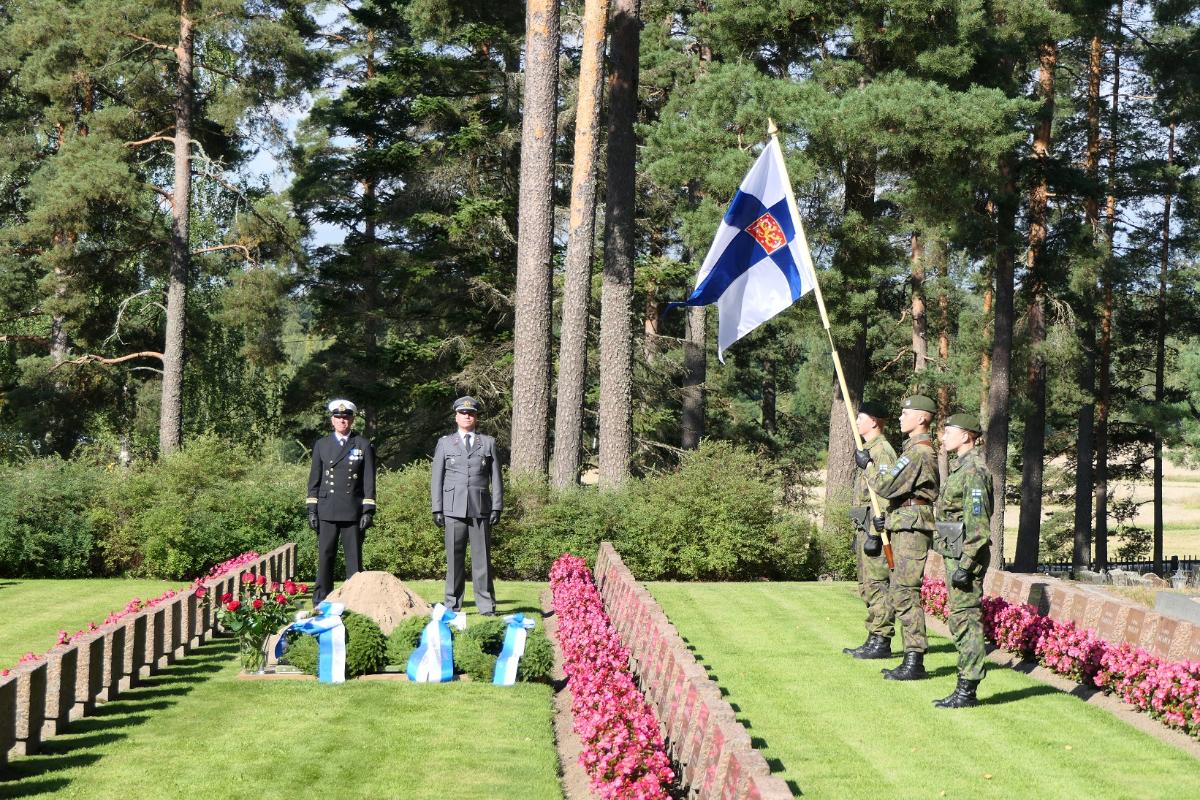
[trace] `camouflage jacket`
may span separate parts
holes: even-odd
[[[939,479],[936,454],[933,449],[930,434],[913,435],[907,439],[901,456],[889,470],[883,473],[869,468],[864,473],[865,478],[877,494],[889,501],[889,509],[886,525],[888,531],[912,530],[932,533],[935,529],[933,504],[938,497]],[[911,499],[926,500],[928,505],[903,505]]]
[[[941,490],[936,509],[938,521],[962,521],[964,525],[963,555],[960,563],[969,573],[985,558],[990,544],[990,520],[993,508],[993,485],[992,478],[978,449],[974,448],[959,458]],[[947,555],[941,542],[934,544],[943,555]]]
[[[888,472],[897,459],[893,448],[884,435],[880,434],[869,442],[865,443],[864,447],[872,455],[872,462],[868,467],[868,471],[873,470],[880,474]],[[853,489],[852,504],[856,506],[870,506],[870,501],[864,471],[859,471],[856,475]],[[885,500],[881,505],[881,509],[886,510],[888,505]]]

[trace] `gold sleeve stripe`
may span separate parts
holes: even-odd
[[[306,503],[311,504],[318,503],[318,499],[313,497],[309,497],[308,499],[307,497]]]
[[[364,505],[372,505],[372,506],[376,505],[375,501],[372,499],[365,499],[362,501]]]

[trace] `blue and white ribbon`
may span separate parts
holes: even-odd
[[[526,619],[522,613],[505,616],[507,624],[502,650],[497,660],[494,673],[493,684],[498,685],[513,685],[516,679],[519,662],[524,653],[527,639],[527,632],[535,627],[536,623],[533,619]]]
[[[318,642],[318,679],[320,683],[345,683],[345,629],[341,619],[344,608],[344,604],[325,601],[317,606],[315,616],[295,622],[284,630],[276,645],[276,657],[281,656],[286,645],[286,634],[291,631],[317,636]]]
[[[420,643],[408,660],[406,672],[410,682],[449,682],[453,677],[452,626],[461,631],[466,629],[466,617],[464,613],[455,613],[439,603],[431,611],[431,620],[422,631]]]

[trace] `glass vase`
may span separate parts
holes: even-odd
[[[239,652],[240,662],[244,672],[262,674],[266,672],[266,654],[265,649],[266,637],[242,637],[239,642]]]

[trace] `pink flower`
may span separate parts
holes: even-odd
[[[207,592],[206,588],[202,586],[198,586],[194,591],[194,596],[198,598],[203,598],[206,596]]]
[[[241,582],[248,584],[254,584],[256,580],[256,576],[252,572],[246,571],[241,576]]]
[[[262,597],[255,597],[251,604],[254,610],[260,610],[264,604]]]
[[[590,572],[582,559],[564,554],[552,566],[550,577],[555,612],[559,619],[559,637],[572,698],[573,725],[583,744],[579,761],[589,775],[593,791],[603,799],[648,798],[659,800],[669,797],[665,789],[674,777],[666,757],[655,716],[635,684],[627,668],[629,653],[621,644],[604,609]]]
[[[221,598],[221,602],[226,603],[230,602],[233,598],[231,593],[225,592],[227,593],[222,594]]]
[[[226,603],[225,607],[228,612],[236,612],[240,607],[242,603],[238,600],[234,599]]]
[[[282,605],[287,604],[288,600],[287,596],[282,593],[275,594],[275,599],[276,603]]]
[[[262,587],[267,583],[267,579],[266,575],[261,574],[257,576],[256,582],[258,586]]]
[[[299,593],[304,594],[308,592],[308,585],[305,583],[301,583],[299,586]]]

